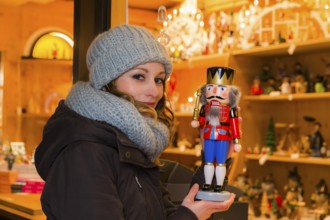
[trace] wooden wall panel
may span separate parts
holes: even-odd
[[[23,81],[21,78],[21,56],[25,55],[24,51],[31,38],[37,33],[41,34],[48,30],[59,30],[73,37],[73,2],[61,1],[57,1],[49,4],[28,3],[17,7],[10,7],[0,6],[0,26],[2,33],[0,36],[0,49],[4,54],[4,90],[3,135],[3,139],[11,141],[21,141],[22,133],[21,127],[23,122],[18,114],[24,107],[22,101],[25,96],[21,96],[22,88],[27,85],[33,87],[35,81],[40,81],[44,83],[43,78],[35,78],[32,72],[32,76],[26,76]],[[37,70],[47,76],[47,73],[52,74],[51,68]],[[32,95],[37,98],[43,96],[42,91],[38,91]],[[61,79],[58,75],[54,78]],[[38,86],[36,86],[35,91],[38,90]]]
[[[26,60],[22,60],[21,65],[21,77],[22,85],[21,89],[22,99],[21,104],[22,110],[22,114],[18,115],[19,119],[21,123],[18,136],[20,140],[25,142],[27,152],[32,152],[36,146],[40,143],[43,127],[50,116],[56,108],[60,100],[66,97],[72,85],[72,61],[46,60],[38,60],[28,59]]]

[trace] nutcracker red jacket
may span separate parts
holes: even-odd
[[[50,118],[45,127],[41,144],[37,147],[35,155],[35,163],[38,173],[46,182],[41,198],[41,202],[43,210],[49,220],[57,219],[64,220],[84,219],[93,220],[113,219],[117,220],[124,219],[152,220],[171,219],[198,219],[189,209],[180,205],[177,209],[170,200],[169,195],[160,182],[159,167],[153,163],[122,133],[107,123],[91,120],[80,115],[71,110],[61,101],[54,115]]]

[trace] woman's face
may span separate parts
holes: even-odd
[[[138,66],[126,72],[116,79],[116,86],[118,90],[127,94],[133,97],[135,101],[141,102],[151,107],[155,108],[159,101],[163,97],[166,75],[164,65],[160,63],[156,62],[149,62],[151,63],[146,63]]]

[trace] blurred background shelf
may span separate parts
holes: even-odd
[[[279,56],[279,55],[283,56],[287,55],[290,56],[289,52],[288,54],[288,49],[294,45],[295,49],[293,55],[308,53],[327,51],[329,51],[330,49],[330,40],[329,38],[326,38],[322,39],[315,39],[302,42],[298,42],[284,43],[273,45],[263,47],[261,46],[243,50],[244,49],[237,50],[233,50],[232,55],[237,56],[251,56],[249,55],[256,56]]]
[[[308,157],[294,158],[282,156],[267,156],[266,164],[268,160],[269,161],[286,163],[305,164],[323,165],[330,166],[330,158],[324,158]],[[258,155],[246,154],[245,157],[248,160],[259,160],[262,156],[263,155]]]
[[[289,101],[302,100],[321,99],[329,99],[330,101],[330,92],[325,92],[323,93],[314,93],[294,94],[283,94],[271,96],[272,95],[246,95],[242,98],[246,101]]]

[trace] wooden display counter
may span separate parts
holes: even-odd
[[[40,194],[0,194],[0,220],[2,216],[8,219],[16,219],[14,220],[22,219],[41,220],[45,220],[46,218],[42,210],[40,202]]]

